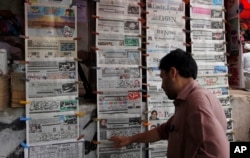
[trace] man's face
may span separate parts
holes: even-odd
[[[174,83],[171,77],[170,72],[167,72],[163,70],[160,71],[160,76],[162,79],[162,88],[165,92],[165,93],[168,97],[170,99],[175,99],[174,90]]]

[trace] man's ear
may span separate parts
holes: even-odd
[[[178,70],[174,67],[171,67],[169,73],[170,77],[172,78],[176,78],[177,74],[178,74]]]

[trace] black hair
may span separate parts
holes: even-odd
[[[187,78],[191,77],[194,79],[198,78],[197,77],[198,68],[196,62],[191,55],[191,54],[184,51],[180,49],[175,49],[177,50],[173,50],[162,58],[160,61],[159,68],[160,70],[164,70],[168,73],[171,67],[175,67],[179,72],[179,74],[183,77]]]
[[[151,114],[156,113],[157,116],[158,114],[159,113],[155,110],[151,111]]]

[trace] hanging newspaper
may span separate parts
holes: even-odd
[[[209,76],[213,75],[211,76],[218,75],[227,75],[228,73],[228,68],[225,63],[221,63],[217,62],[215,63],[205,62],[201,62],[197,61],[197,64],[199,68],[198,74],[198,78],[200,76]]]
[[[130,18],[131,19],[118,19],[120,18],[115,19],[113,17],[111,18],[104,17],[106,18],[99,18],[97,21],[97,27],[96,31],[99,33],[106,33],[129,34],[135,34],[140,35],[141,33],[141,24],[138,20],[138,18],[134,19]]]
[[[169,50],[160,50],[160,49],[156,51],[157,50],[150,49],[148,50],[147,51],[147,55],[148,55],[146,59],[147,67],[158,67],[161,59],[163,58],[161,57],[163,57],[169,53]]]
[[[72,4],[72,0],[27,0],[33,4],[37,3],[48,4],[48,3],[60,5],[60,4],[67,5],[71,5]]]
[[[198,40],[215,41],[225,41],[225,35],[224,31],[220,29],[221,30],[205,30],[199,29],[201,30],[192,30],[190,36],[192,41]]]
[[[115,114],[113,115],[100,115],[99,118],[98,124],[99,130],[98,135],[98,139],[101,143],[98,146],[98,157],[123,157],[136,158],[140,158],[142,154],[142,152],[141,145],[137,143],[134,143],[120,149],[114,150],[112,143],[108,140],[113,136],[131,136],[136,134],[141,133],[141,118],[139,114],[132,114],[134,115],[125,114],[121,116],[120,114]]]
[[[78,83],[70,81],[56,82],[57,81],[53,82],[43,81],[45,82],[39,81],[41,82],[26,82],[26,93],[28,98],[39,98],[48,97],[67,96],[77,96],[78,94]]]
[[[137,49],[141,47],[141,40],[139,36],[137,35],[132,35],[114,34],[103,34],[103,33],[96,36],[97,47],[101,49],[105,49],[103,48],[109,49],[111,48],[116,49],[120,48],[133,49]]]
[[[84,143],[83,141],[80,141],[76,142],[59,143],[55,144],[47,145],[31,146],[29,149],[29,157],[32,158],[71,158],[83,158],[85,157],[84,152],[85,154],[85,148]]]
[[[98,56],[97,65],[99,67],[103,67],[108,65],[111,66],[124,65],[137,66],[141,65],[141,52],[137,49],[101,49],[97,51],[97,58]]]
[[[105,91],[98,95],[97,100],[98,110],[100,114],[108,114],[106,113],[113,114],[117,113],[132,114],[141,113],[141,104],[142,96],[140,91],[120,91],[115,90],[111,91]]]
[[[163,120],[167,120],[174,114],[175,108],[173,103],[174,102],[170,100],[168,101],[164,103],[163,103],[160,101],[156,102],[158,101],[148,101],[148,120],[150,120],[150,122],[154,121]]]
[[[97,16],[98,14],[101,18],[104,17],[112,17],[110,18],[117,17],[121,18],[130,17],[137,17],[137,18],[141,17],[141,9],[139,5],[137,4],[141,1],[139,0],[129,0],[125,1],[121,0],[100,0],[99,4],[98,2],[97,5]]]
[[[213,88],[224,87],[228,87],[228,76],[222,76],[216,75],[218,76],[206,76],[198,77],[197,80],[200,85],[206,88]]]
[[[162,27],[166,27],[177,28],[184,29],[185,25],[185,20],[183,18],[184,13],[180,13],[175,11],[170,11],[166,13],[167,12],[160,11],[158,12],[153,12],[149,14],[147,14],[147,26],[152,27],[150,26]]]
[[[28,131],[27,136],[27,141],[30,146],[39,145],[50,143],[63,142],[71,141],[75,141],[79,134],[78,128],[79,124],[78,119],[74,112],[71,112],[71,114],[67,113],[63,114],[64,113],[53,113],[41,115],[39,114],[31,114],[30,116],[31,120],[29,120],[29,124],[27,126]]]
[[[29,61],[29,65],[28,63],[26,69],[26,77],[29,81],[38,80],[48,80],[69,79],[76,80],[77,78],[77,73],[76,75],[77,69],[77,65],[76,63],[72,58],[71,61],[67,61],[64,59],[60,59],[62,60],[49,60],[45,61],[43,60]]]
[[[222,62],[226,63],[226,54],[223,52],[196,52],[198,53],[193,53],[192,55],[195,60],[202,62]]]
[[[26,31],[27,31],[26,35],[30,37],[34,36],[37,37],[63,37],[72,38],[77,36],[76,19],[76,6],[68,7],[50,6],[48,3],[46,7],[43,3],[42,5],[36,4],[32,5],[26,4],[25,14],[27,15],[27,20],[25,21]]]
[[[78,100],[76,100],[76,98],[72,96],[67,96],[63,97],[59,97],[53,98],[55,97],[47,98],[37,98],[39,99],[33,98],[35,99],[30,98],[29,101],[30,102],[28,107],[27,110],[29,114],[38,113],[42,113],[47,112],[45,113],[58,112],[76,111],[78,111]]]
[[[139,90],[141,86],[141,69],[138,67],[119,67],[117,68],[107,67],[105,68],[97,69],[97,83],[98,89],[102,91],[113,90]]]
[[[167,13],[167,12],[172,11],[177,12],[175,13],[184,15],[185,13],[185,5],[182,0],[150,0],[146,2],[148,3],[147,4],[146,7],[148,8],[146,8],[150,15],[151,12],[155,12],[164,11]]]
[[[225,27],[223,19],[216,19],[202,18],[200,19],[191,19],[190,22],[190,28],[191,30],[204,29],[209,30],[207,29],[211,30],[210,29],[214,30],[212,29],[219,30],[217,29],[221,30],[225,30]]]
[[[192,43],[192,53],[201,52],[205,53],[206,52],[226,52],[226,48],[225,48],[226,46],[224,41],[202,41],[198,40],[200,41],[196,41]]]
[[[69,57],[77,57],[76,48],[76,41],[74,40],[61,40],[53,38],[43,38],[41,39],[33,38],[27,40],[27,47],[26,58],[31,59],[42,58],[42,59],[46,58],[50,58]]]
[[[191,5],[196,4],[208,5],[217,6],[224,6],[224,0],[190,0],[190,3]]]
[[[223,107],[226,107],[231,105],[230,102],[230,96],[224,96],[222,97],[218,97],[218,98],[220,101]]]
[[[222,96],[220,97],[224,96],[228,96],[229,94],[229,89],[228,84],[226,87],[212,88],[208,87],[210,88],[206,88],[208,89],[215,95],[218,97],[218,96]]]
[[[158,42],[160,41],[156,42],[158,41],[149,41],[149,44],[147,45],[147,49],[151,50],[154,49],[167,50],[171,51],[172,50],[179,49],[177,48],[185,50],[186,48],[185,44],[184,43],[186,42],[180,41],[164,41]]]
[[[225,6],[216,6],[200,5],[194,4],[190,9],[190,17],[195,19],[225,19],[223,7]]]

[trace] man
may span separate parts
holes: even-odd
[[[151,130],[128,137],[122,136],[115,136],[110,138],[115,148],[122,147],[132,143],[149,143],[165,139],[168,139],[168,147],[167,158],[229,158],[229,143],[226,136],[226,127],[227,123],[223,109],[221,104],[217,97],[207,90],[201,87],[196,81],[198,68],[196,63],[190,54],[178,49],[171,51],[171,52],[161,59],[159,67],[161,72],[160,75],[162,79],[162,87],[169,99],[174,99],[175,113],[167,122]]]

